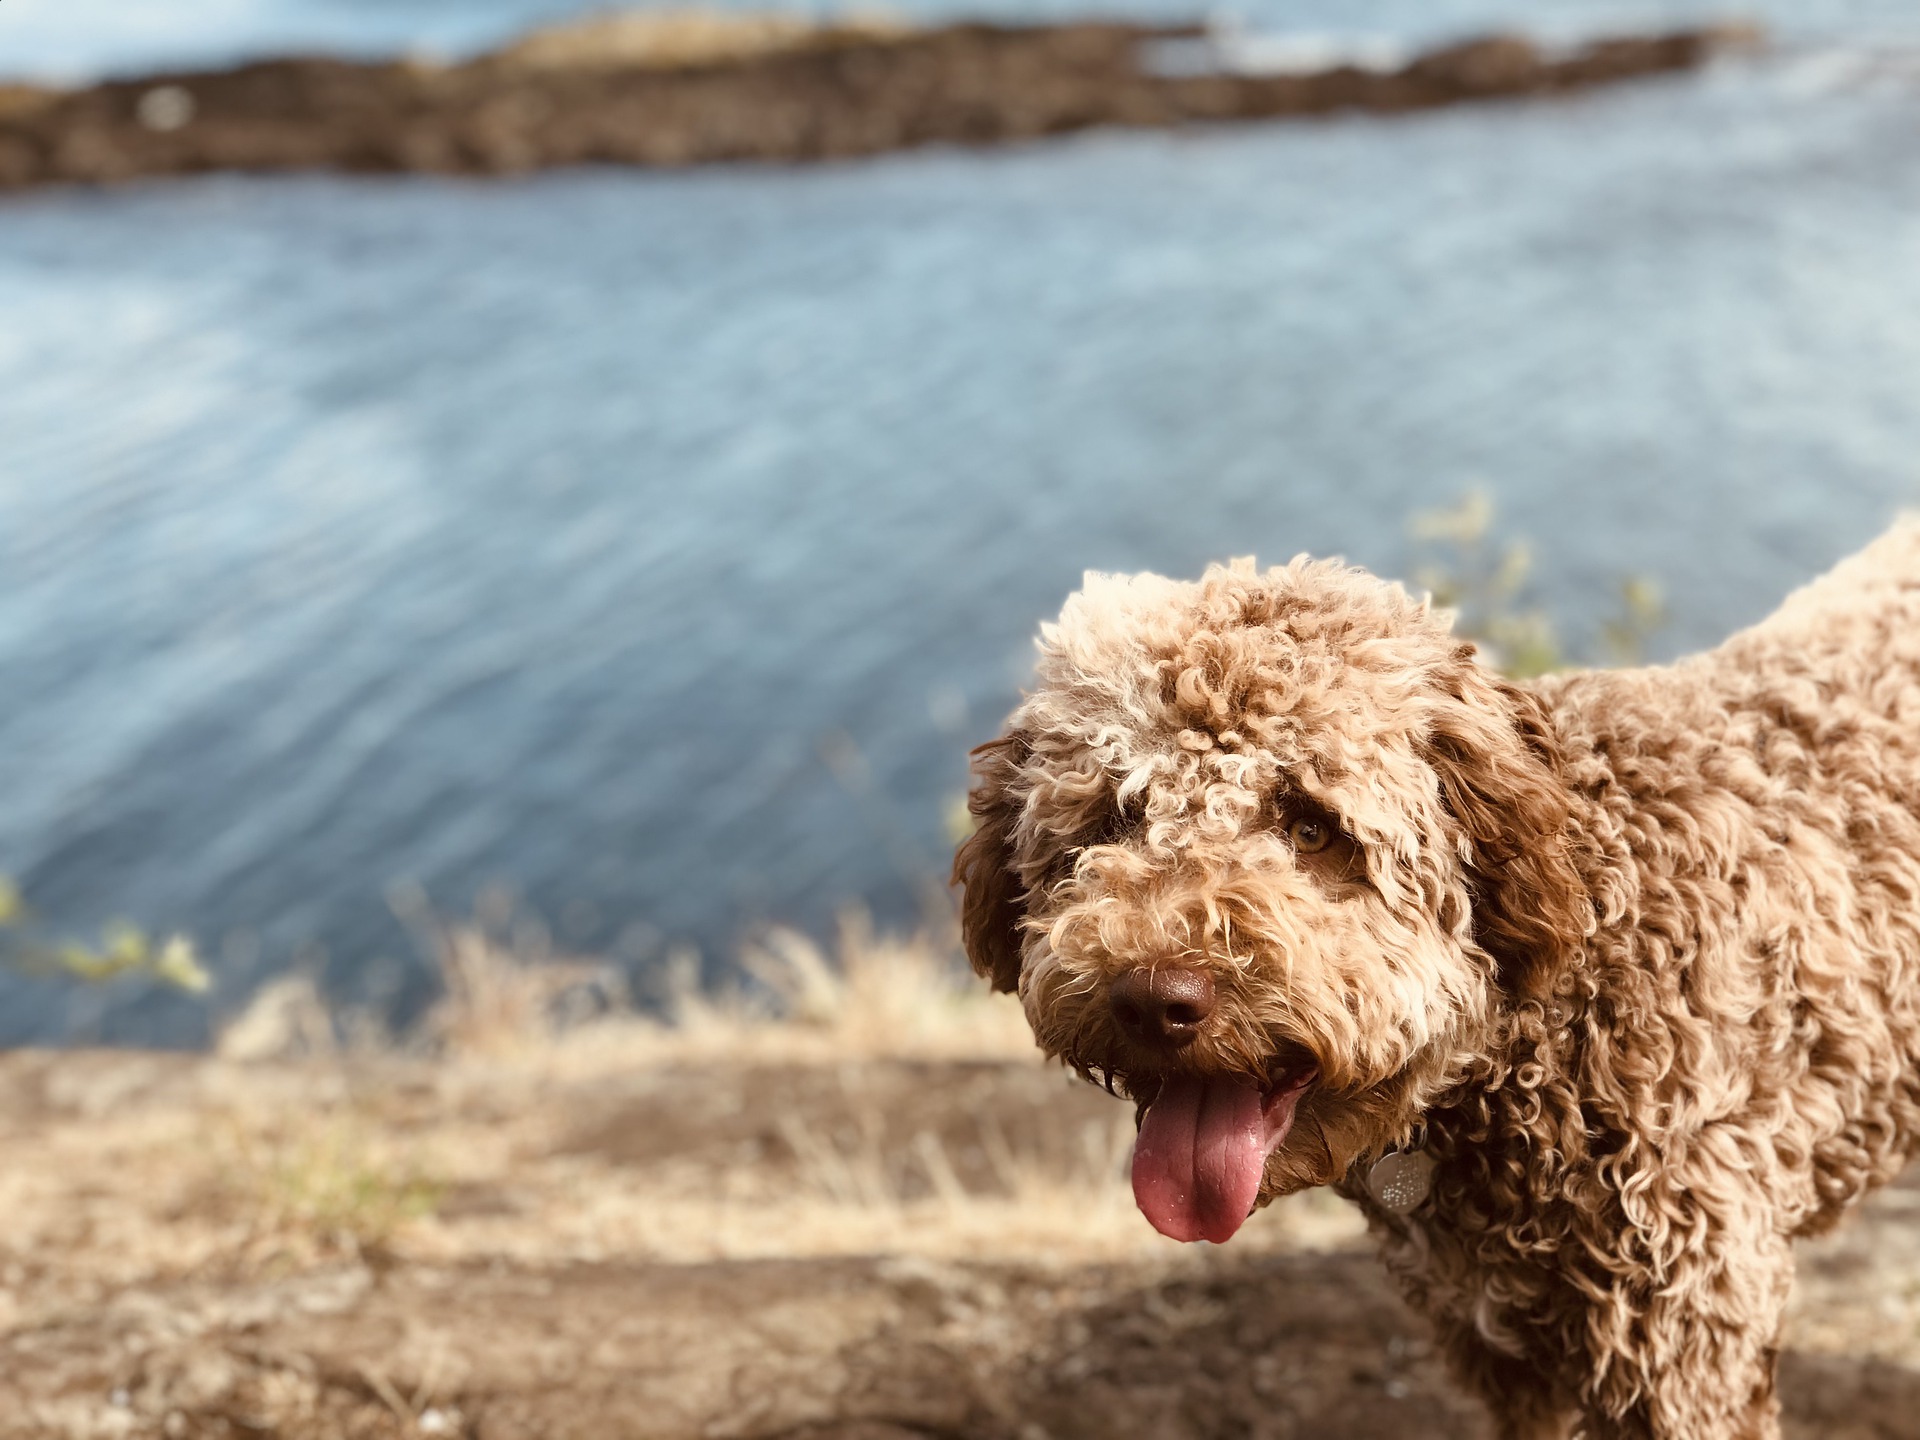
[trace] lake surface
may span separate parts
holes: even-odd
[[[1481,486],[1537,557],[1532,593],[1585,649],[1628,573],[1659,579],[1673,613],[1655,655],[1708,646],[1873,534],[1920,491],[1920,73],[1894,6],[1797,7],[1773,56],[1565,102],[1167,134],[1104,133],[994,154],[932,152],[820,169],[562,173],[503,183],[240,178],[0,199],[0,857],[52,928],[84,936],[117,915],[198,936],[219,979],[211,1008],[125,985],[96,991],[0,978],[0,1038],[193,1043],[267,975],[305,965],[340,998],[405,1016],[427,993],[426,968],[388,902],[406,884],[457,916],[492,884],[514,889],[569,945],[648,970],[670,943],[693,941],[716,963],[768,919],[824,930],[846,902],[910,923],[946,864],[945,812],[965,784],[965,754],[1014,702],[1034,631],[1090,566],[1194,573],[1212,558],[1336,552],[1390,574],[1417,564],[1407,518]],[[492,6],[240,3],[170,31],[162,9],[12,0],[0,15],[0,69],[91,72],[296,43],[476,45],[540,12],[538,0]],[[1698,12],[1566,3],[1527,13],[1570,32]],[[1382,8],[1409,35],[1481,25],[1493,6]],[[1256,21],[1333,29],[1330,3],[1252,11]]]

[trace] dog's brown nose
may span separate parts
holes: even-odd
[[[1110,1010],[1121,1029],[1136,1042],[1171,1049],[1181,1048],[1193,1041],[1215,1008],[1215,990],[1210,976],[1203,971],[1178,967],[1152,969],[1141,966],[1114,980],[1109,991]]]

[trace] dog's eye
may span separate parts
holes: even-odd
[[[1291,797],[1282,803],[1281,815],[1282,827],[1300,869],[1331,888],[1333,893],[1346,896],[1352,886],[1367,884],[1367,870],[1364,852],[1333,814],[1303,798]]]
[[[1301,816],[1292,820],[1287,827],[1287,834],[1296,851],[1302,854],[1316,854],[1326,849],[1332,842],[1334,835],[1332,826],[1313,816]]]

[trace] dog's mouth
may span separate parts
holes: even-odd
[[[1138,1207],[1158,1232],[1176,1240],[1223,1242],[1232,1237],[1250,1216],[1260,1191],[1267,1160],[1287,1140],[1300,1099],[1318,1077],[1318,1067],[1309,1060],[1270,1073],[1265,1086],[1238,1075],[1168,1075],[1142,1115],[1132,1168],[1132,1185]]]

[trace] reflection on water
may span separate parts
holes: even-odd
[[[457,911],[491,878],[513,881],[572,943],[647,959],[662,937],[694,937],[717,955],[756,916],[821,924],[849,898],[904,918],[943,859],[942,809],[964,782],[964,752],[1011,704],[1033,627],[1090,566],[1190,572],[1227,553],[1340,552],[1388,572],[1406,565],[1405,516],[1483,483],[1539,552],[1541,598],[1590,630],[1628,570],[1660,576],[1677,615],[1663,650],[1707,645],[1869,535],[1920,488],[1920,176],[1910,163],[1920,84],[1898,57],[1828,49],[1560,104],[1172,135],[1098,135],[1006,154],[926,154],[821,170],[558,174],[510,184],[244,180],[7,200],[0,219],[0,861],[55,922],[83,927],[119,913],[205,937],[227,999],[318,946],[341,993],[404,1005],[420,972],[383,896],[405,878]],[[11,984],[0,1039],[69,1034],[191,1042],[204,1022],[189,1007]]]

